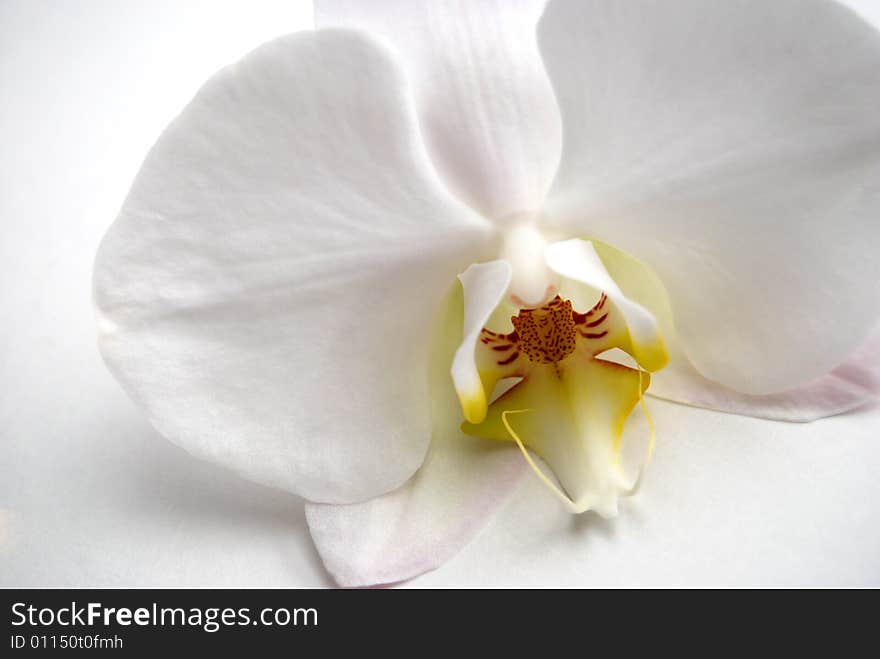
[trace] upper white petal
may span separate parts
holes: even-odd
[[[880,111],[880,37],[848,9],[824,0],[635,2],[553,0],[541,22],[538,39],[563,115],[566,145],[546,210],[551,222],[569,234],[597,238],[630,252],[653,268],[667,287],[683,349],[703,376],[742,392],[760,394],[786,390],[830,371],[864,339],[880,314],[880,296],[874,283],[880,280]]]
[[[434,163],[457,195],[488,217],[499,218],[536,209],[541,205],[559,160],[561,137],[560,121],[552,90],[537,50],[535,28],[546,0],[494,0],[439,2],[428,0],[317,0],[315,12],[317,25],[361,28],[384,38],[397,49],[415,87],[420,122]]]
[[[402,484],[420,465],[431,437],[426,368],[428,335],[438,303],[458,271],[478,258],[488,228],[484,220],[450,197],[434,172],[421,143],[412,100],[404,78],[387,51],[356,32],[326,31],[292,35],[265,45],[210,80],[152,149],[118,218],[103,241],[95,268],[95,296],[99,311],[100,347],[111,369],[164,435],[193,453],[229,466],[255,480],[284,488],[316,501],[351,502],[381,494]]]

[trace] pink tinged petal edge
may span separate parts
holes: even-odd
[[[561,122],[551,86],[537,48],[535,30],[546,0],[486,0],[459,2],[437,2],[433,0],[319,0],[314,4],[317,27],[337,26],[362,29],[387,41],[397,50],[414,86],[420,122],[433,162],[453,192],[485,216],[495,219],[537,210],[543,202],[558,163],[561,146]]]
[[[681,358],[661,372],[654,374],[649,394],[667,400],[727,412],[782,421],[808,422],[880,402],[880,331],[876,333],[845,362],[829,373],[793,390],[776,394],[753,396],[734,391],[701,376],[685,359]]]
[[[228,466],[251,480],[289,490],[313,501],[348,503],[365,500],[401,486],[419,468],[429,448],[431,431],[426,349],[434,312],[455,274],[480,257],[488,241],[489,223],[452,197],[435,173],[422,144],[411,93],[391,51],[360,33],[343,30],[298,33],[269,42],[213,77],[160,138],[147,157],[120,214],[104,239],[95,262],[94,281],[101,351],[111,371],[163,435],[196,456]]]
[[[441,448],[433,448],[419,472],[397,491],[364,503],[347,505],[306,504],[306,515],[312,537],[325,566],[340,586],[349,587],[374,586],[401,582],[437,568],[453,557],[473,538],[516,488],[528,472],[526,461],[509,445],[484,446],[488,441],[461,435]],[[470,452],[454,444],[464,442],[474,446]],[[449,457],[451,452],[460,453],[461,459]]]

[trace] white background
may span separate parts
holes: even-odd
[[[91,262],[101,236],[111,222],[144,155],[163,128],[211,73],[274,35],[311,27],[311,5],[293,0],[193,1],[75,1],[0,0],[0,487],[0,586],[174,585],[331,586],[312,545],[299,498],[248,483],[216,466],[200,463],[156,434],[106,371],[97,352],[90,296]],[[621,517],[608,523],[592,515],[570,517],[530,478],[494,520],[455,560],[409,585],[880,585],[880,407],[801,426],[712,413],[651,401],[660,434],[656,457],[640,494],[624,504]],[[880,26],[880,1],[850,2]]]

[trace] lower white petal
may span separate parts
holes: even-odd
[[[753,395],[738,392],[706,378],[697,372],[681,349],[666,290],[652,270],[633,257],[602,243],[594,243],[605,267],[626,296],[643,306],[656,318],[670,356],[669,366],[653,375],[650,395],[686,404],[739,414],[786,421],[809,421],[847,411],[875,401],[880,397],[880,329],[842,364],[829,373],[794,389],[775,394]]]
[[[875,334],[844,363],[829,373],[792,390],[760,396],[743,394],[706,379],[694,369],[683,355],[674,356],[668,367],[653,378],[650,395],[673,401],[738,414],[785,421],[806,422],[846,412],[870,404],[880,402],[880,336]]]
[[[465,546],[514,490],[527,473],[526,463],[513,446],[467,436],[454,428],[444,435],[438,430],[423,465],[411,480],[396,491],[363,503],[344,505],[306,503],[306,515],[313,540],[327,569],[340,586],[353,587],[396,583],[437,568],[450,559]]]

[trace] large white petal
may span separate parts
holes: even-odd
[[[534,210],[542,203],[559,159],[561,137],[558,110],[536,46],[535,28],[546,0],[490,0],[443,2],[424,0],[320,0],[316,3],[316,25],[362,28],[387,40],[398,50],[414,85],[421,124],[431,156],[453,191],[486,216],[498,218]]]
[[[742,392],[760,394],[782,391],[824,374],[842,362],[866,336],[880,314],[880,297],[875,284],[880,278],[880,222],[880,52],[879,35],[847,9],[823,0],[735,0],[723,3],[596,0],[588,3],[556,0],[549,5],[538,30],[541,48],[561,108],[566,139],[561,164],[546,207],[548,221],[568,234],[600,239],[638,256],[656,271],[668,290],[683,348],[701,375]]]
[[[431,383],[434,423],[432,442],[424,464],[412,479],[397,491],[361,504],[343,505],[306,504],[306,514],[312,536],[326,567],[341,586],[364,586],[399,582],[436,568],[456,554],[476,533],[515,488],[527,471],[527,465],[513,445],[464,435],[460,430],[461,412],[449,372],[449,364],[463,337],[462,325],[469,315],[457,286],[445,318],[434,344]]]
[[[401,484],[420,466],[429,442],[430,426],[426,368],[429,332],[438,303],[457,272],[478,258],[488,223],[447,195],[422,146],[410,92],[389,51],[353,31],[300,33],[268,43],[209,81],[151,151],[116,222],[103,241],[95,268],[95,295],[99,313],[100,347],[110,368],[163,434],[196,455],[228,465],[253,480],[284,488],[316,501],[353,502],[386,492]]]

